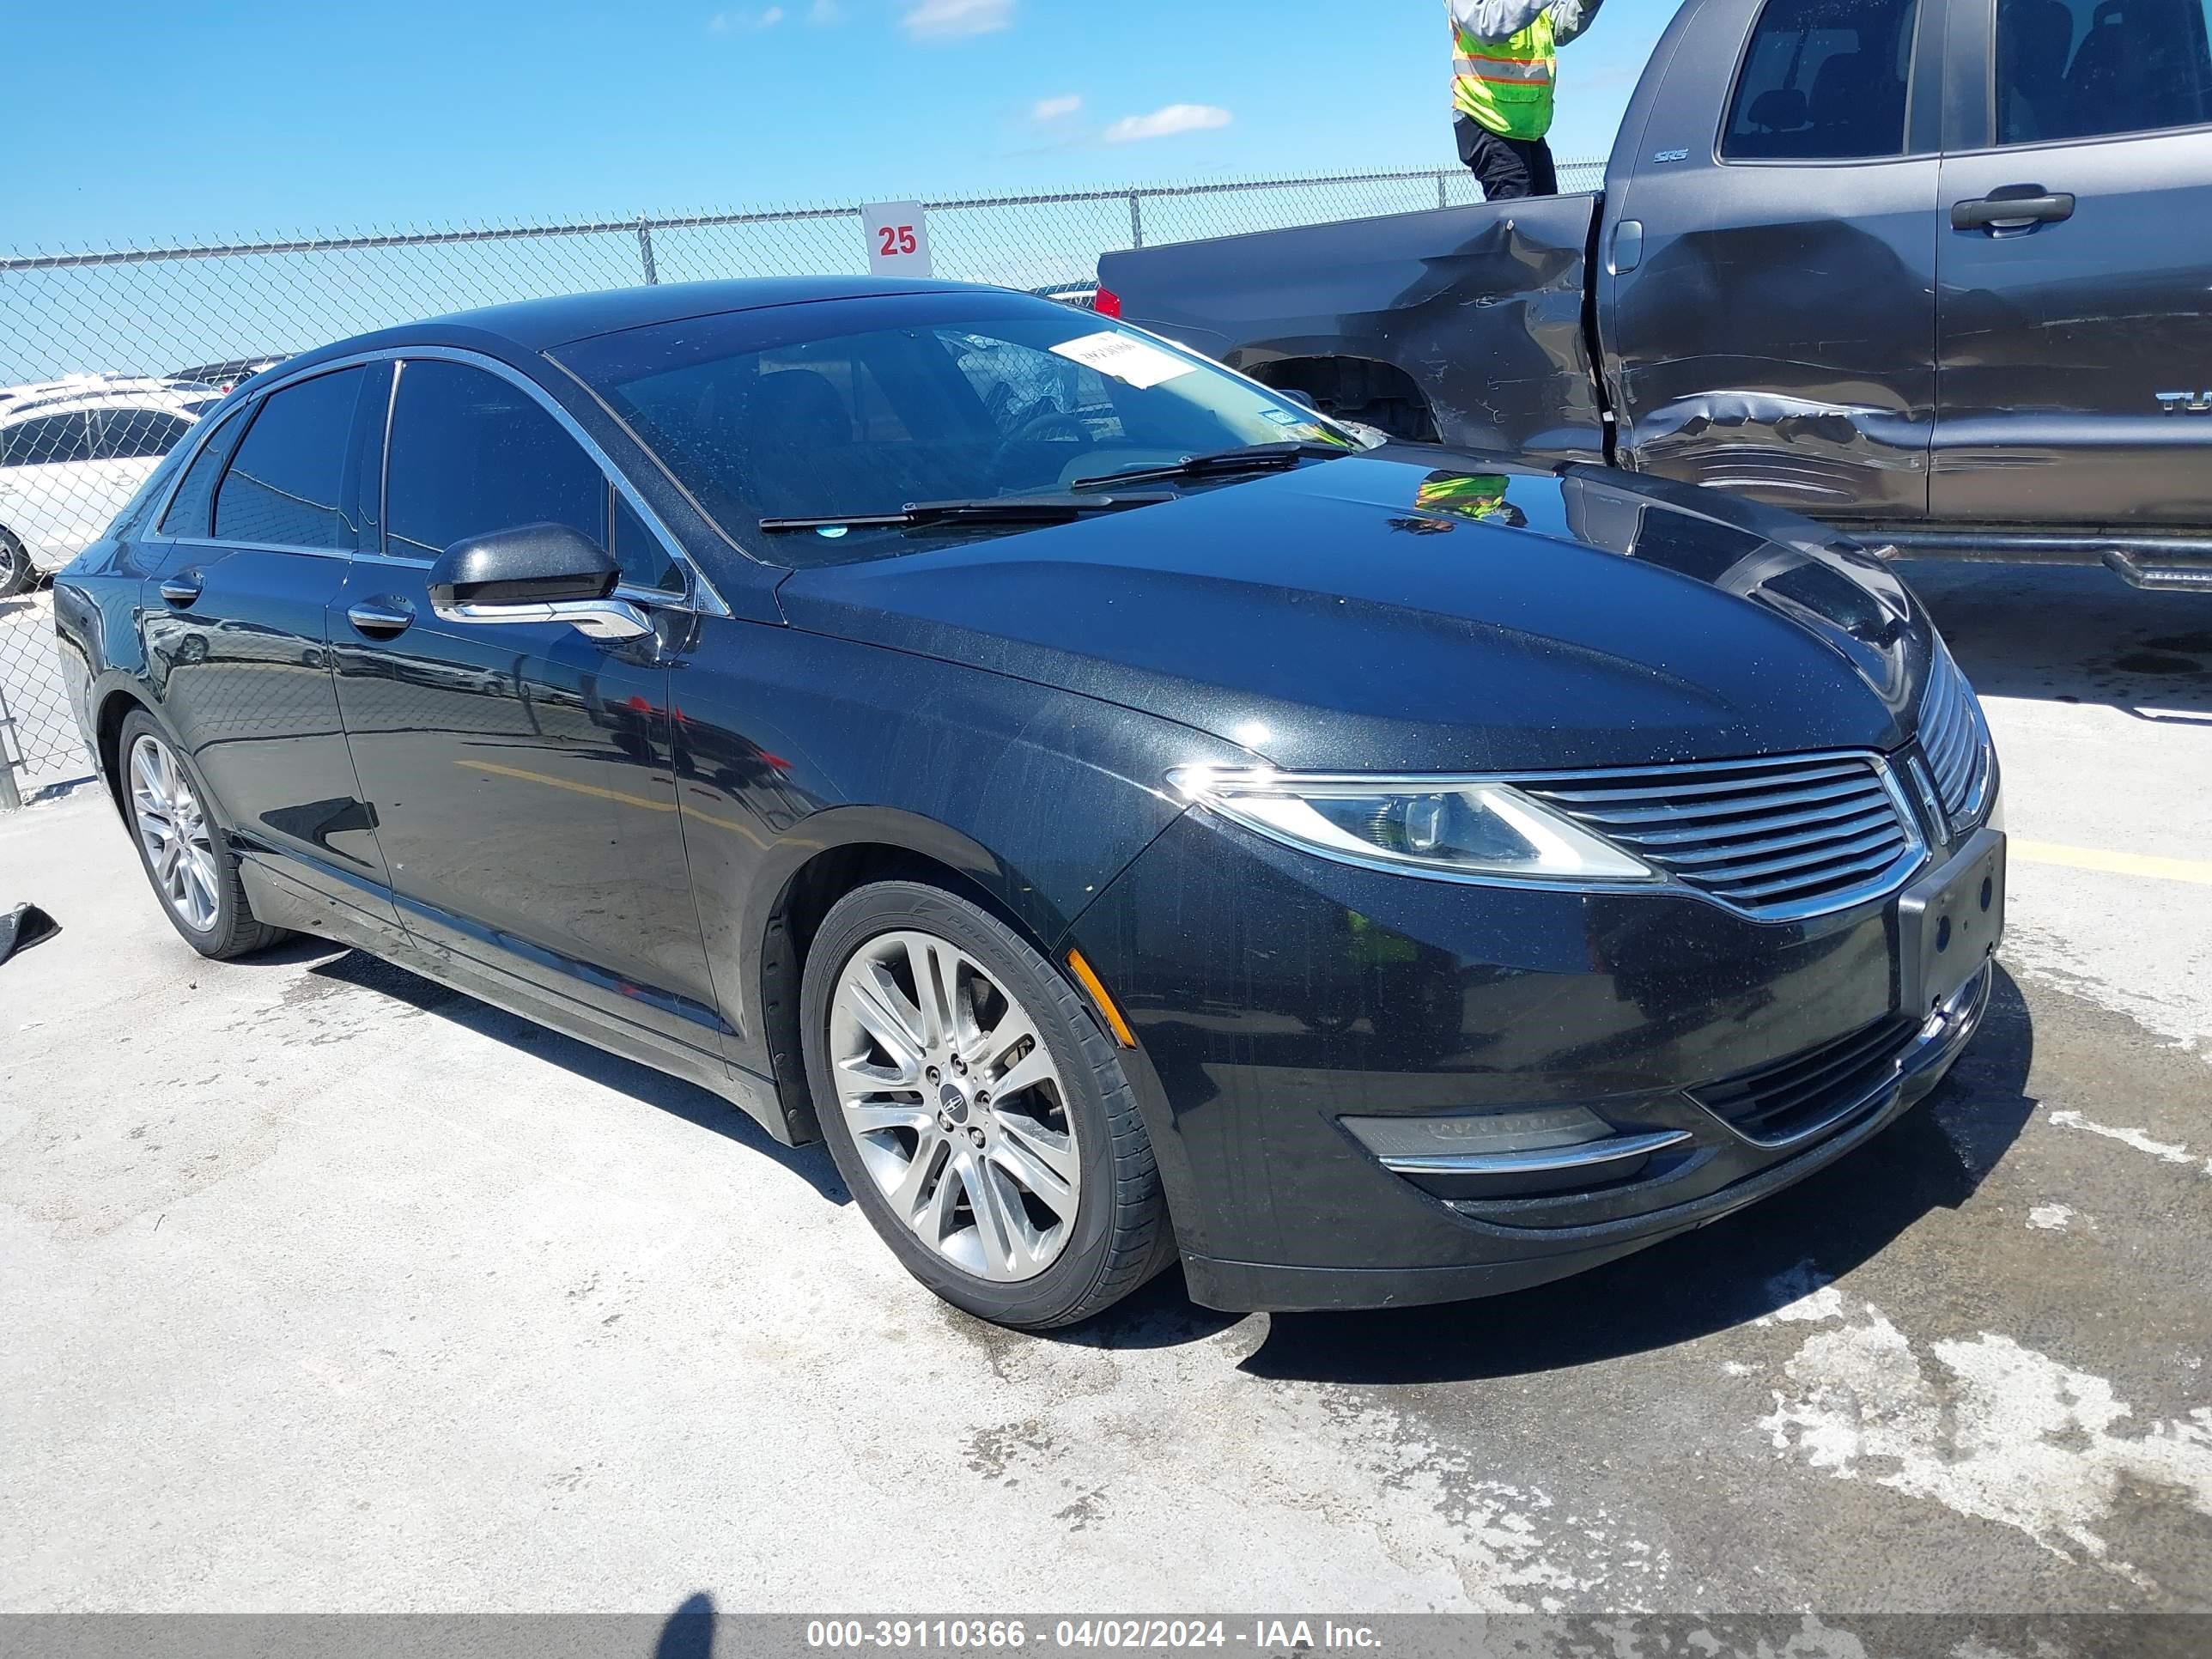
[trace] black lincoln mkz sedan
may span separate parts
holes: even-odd
[[[170,921],[204,955],[236,957],[294,929],[346,943],[726,1094],[787,1143],[824,1139],[863,1211],[917,1278],[961,1308],[1013,1326],[1055,1327],[1101,1310],[1179,1255],[1195,1298],[1222,1309],[1311,1309],[1453,1299],[1549,1280],[1716,1218],[1844,1155],[1935,1086],[1984,1015],[2004,902],[1996,763],[1977,701],[1912,596],[1875,557],[1797,518],[1668,483],[1376,441],[1158,338],[1036,298],[957,286],[821,280],[673,287],[533,302],[385,331],[291,358],[233,392],[56,589],[62,656],[82,727]]]

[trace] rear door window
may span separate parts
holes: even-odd
[[[340,508],[348,442],[365,370],[356,366],[279,389],[263,401],[216,491],[213,532],[217,539],[282,547],[343,550],[354,538]]]
[[[1767,0],[1749,45],[1724,129],[1721,154],[1728,160],[1846,160],[1877,158],[1904,154],[1910,70],[1918,11],[1917,0]]]
[[[1996,9],[1997,119],[2000,144],[2014,144],[2166,130],[2212,122],[2212,0],[2000,0]]]
[[[210,534],[211,510],[216,485],[222,474],[230,443],[237,437],[240,415],[236,410],[224,419],[191,462],[159,525],[161,534],[178,537],[204,538]]]

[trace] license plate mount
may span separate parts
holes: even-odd
[[[1978,831],[1958,854],[1905,890],[1899,908],[1900,1011],[1923,1019],[1954,996],[1983,970],[2002,940],[2006,899],[2007,840],[2002,832],[1986,829]]]

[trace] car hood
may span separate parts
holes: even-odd
[[[1908,591],[1872,556],[1806,520],[1707,492],[1593,467],[1547,471],[1449,451],[1395,447],[1193,492],[1170,503],[1013,535],[986,536],[888,558],[796,570],[777,590],[793,626],[1021,677],[1166,718],[1236,743],[1276,766],[1298,769],[1519,771],[1729,758],[1828,749],[1893,749],[1907,738],[1933,636]]]

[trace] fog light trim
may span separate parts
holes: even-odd
[[[1609,1167],[1638,1161],[1693,1139],[1686,1129],[1624,1132],[1582,1104],[1565,1104],[1450,1114],[1434,1117],[1345,1116],[1342,1127],[1387,1169],[1403,1176],[1543,1176],[1593,1171],[1601,1181]]]
[[[1382,1164],[1395,1173],[1407,1176],[1468,1175],[1494,1176],[1532,1175],[1600,1170],[1609,1165],[1644,1158],[1655,1153],[1689,1143],[1693,1139],[1688,1131],[1669,1130],[1615,1137],[1563,1146],[1491,1153],[1398,1154],[1381,1157]]]

